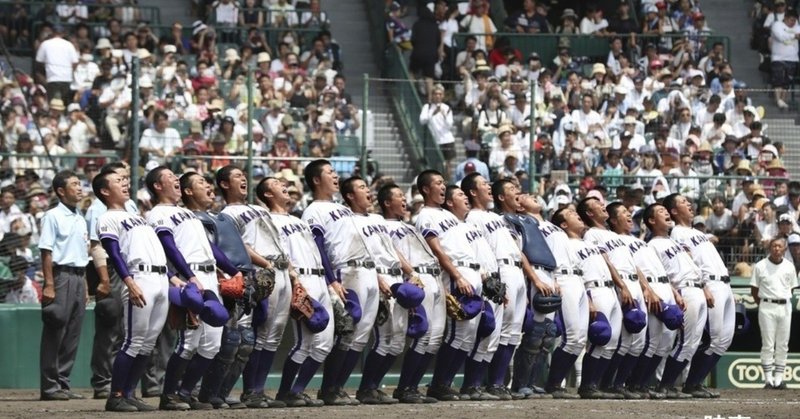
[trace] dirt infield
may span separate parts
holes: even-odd
[[[0,390],[0,418],[56,417],[60,418],[95,417],[179,418],[206,419],[271,417],[294,418],[324,416],[330,418],[350,419],[355,418],[488,418],[572,418],[589,419],[631,417],[636,418],[664,418],[685,417],[692,418],[717,417],[785,418],[800,417],[800,390],[727,390],[722,392],[722,398],[713,400],[663,401],[606,401],[538,399],[509,402],[453,402],[430,405],[409,405],[306,408],[298,409],[283,409],[189,412],[162,412],[131,414],[109,414],[103,411],[104,400],[77,400],[62,402],[43,402],[37,400],[37,391],[19,390]],[[157,405],[158,399],[148,399],[149,403]],[[82,394],[92,394],[87,390]]]

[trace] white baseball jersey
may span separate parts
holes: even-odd
[[[138,215],[129,213],[124,210],[109,210],[102,214],[97,220],[96,234],[100,240],[107,238],[115,240],[119,243],[120,252],[127,265],[130,274],[134,276],[139,273],[138,264],[143,264],[161,266],[166,266],[167,262],[165,254],[160,242],[155,232],[145,219]]]
[[[702,274],[700,270],[686,251],[683,246],[667,237],[659,236],[651,239],[648,245],[653,249],[660,260],[672,285],[677,288],[685,286],[687,281],[693,281],[698,282],[702,281]]]
[[[283,254],[283,250],[279,246],[280,242],[276,232],[269,227],[273,222],[271,215],[268,210],[262,207],[244,204],[232,204],[223,208],[221,212],[230,216],[235,222],[244,242],[260,255],[266,257],[275,257]],[[264,220],[267,226],[267,230],[259,226],[259,220]]]
[[[107,206],[99,199],[95,199],[86,211],[85,216],[89,233],[89,237],[91,241],[99,241],[97,225],[99,217],[107,211]],[[139,213],[137,205],[133,200],[130,199],[125,202],[124,207],[126,211],[132,214],[137,214]]]
[[[508,259],[516,261],[521,261],[521,252],[516,235],[513,235],[507,223],[501,215],[489,211],[472,209],[467,215],[466,221],[472,224],[480,231],[490,247],[496,259]]]
[[[541,220],[539,223],[539,228],[556,261],[558,270],[565,269],[573,269],[577,267],[570,255],[570,239],[564,230],[549,221]]]
[[[408,261],[413,266],[430,266],[439,264],[428,244],[415,227],[399,220],[386,220],[389,234],[395,247]]]
[[[689,249],[690,255],[694,262],[700,269],[704,279],[711,275],[720,276],[728,276],[728,270],[726,266],[713,243],[710,242],[707,235],[693,228],[677,225],[672,229],[671,236],[673,240]]]
[[[580,239],[570,239],[568,245],[571,259],[575,267],[582,270],[584,283],[591,281],[611,281],[612,277],[603,255],[601,248]]]
[[[376,214],[354,214],[353,221],[361,235],[368,251],[375,262],[377,267],[386,268],[399,268],[400,264],[396,253],[389,235],[389,231],[384,218]]]
[[[147,215],[147,221],[154,227],[156,232],[167,231],[173,235],[177,247],[187,263],[194,264],[210,264],[215,263],[214,257],[206,231],[201,221],[190,210],[173,205],[158,204]]]
[[[328,201],[313,201],[303,212],[302,219],[307,222],[313,232],[317,231],[323,234],[326,249],[331,264],[334,269],[339,268],[351,260],[363,261],[369,259],[369,254],[353,221],[354,215],[350,209],[340,204]]]
[[[471,241],[468,236],[470,232],[465,223],[461,223],[452,213],[441,208],[423,207],[417,215],[416,226],[425,238],[433,237],[437,237],[444,251],[453,262],[473,263],[477,263]]]
[[[480,264],[482,273],[497,273],[499,269],[497,260],[491,246],[485,236],[480,229],[480,227],[468,222],[464,222],[467,232],[467,239],[470,244],[471,245],[476,256],[476,261]]]
[[[620,235],[620,237],[626,245],[633,257],[635,264],[642,272],[647,277],[655,278],[667,276],[666,271],[655,251],[645,242],[635,237],[628,235]]]
[[[584,235],[584,240],[599,247],[603,253],[607,254],[611,263],[622,276],[628,276],[636,273],[636,266],[629,250],[625,243],[618,234],[613,231],[592,227]]]
[[[286,251],[287,255],[293,266],[300,268],[318,268],[322,267],[322,259],[308,224],[304,221],[294,216],[287,214],[283,214],[271,213],[272,220],[279,233],[281,244]]]
[[[784,299],[791,299],[792,293],[792,288],[798,287],[798,278],[793,263],[784,258],[779,264],[775,264],[766,257],[755,264],[752,274],[750,285],[758,288],[758,297],[775,300]]]

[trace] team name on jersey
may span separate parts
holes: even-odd
[[[390,236],[399,240],[404,238],[406,235],[413,234],[414,230],[410,227],[405,225],[402,226],[389,232]]]
[[[197,219],[197,217],[191,212],[186,211],[182,211],[170,216],[170,220],[176,227],[183,222],[187,220]]]
[[[637,253],[641,248],[647,247],[646,243],[642,241],[635,241],[628,245],[629,251],[633,254]]]
[[[122,228],[129,232],[132,228],[140,226],[147,226],[148,224],[144,218],[136,216],[122,221],[121,224]]]
[[[338,208],[331,211],[329,213],[330,218],[331,216],[332,221],[337,221],[341,218],[349,217],[353,216],[353,214],[351,210],[346,208]]]
[[[709,241],[708,237],[704,234],[696,234],[691,237],[690,240],[692,246],[695,247],[705,242],[709,242]]]
[[[503,222],[499,220],[493,220],[485,224],[485,228],[489,233],[493,233],[497,230],[502,228],[506,228],[506,224]]]
[[[684,248],[680,245],[678,244],[674,244],[669,247],[663,250],[663,252],[667,257],[668,259],[672,259],[680,254],[684,252]]]
[[[595,247],[587,247],[578,251],[577,254],[580,258],[581,260],[585,260],[589,257],[596,255],[602,255],[602,253],[599,248]]]
[[[388,229],[383,225],[367,225],[362,228],[362,234],[364,237],[368,237],[372,235],[372,234],[381,233],[388,234]]]
[[[303,223],[291,223],[281,227],[281,232],[286,238],[293,234],[297,233],[301,233],[309,230],[307,226]]]
[[[610,252],[620,247],[624,247],[625,245],[624,241],[620,239],[612,239],[605,242],[604,243],[602,250],[607,251],[605,252]]]
[[[438,225],[442,232],[445,232],[451,228],[457,226],[458,222],[454,219],[446,219],[441,221]]]
[[[557,232],[562,230],[558,227],[554,225],[550,224],[540,224],[540,230],[544,237],[546,238],[551,234]]]
[[[468,231],[466,234],[467,242],[471,243],[475,240],[482,237],[481,233],[479,231],[473,230],[472,231]]]
[[[243,224],[247,224],[256,219],[262,217],[263,214],[256,210],[257,209],[249,208],[237,215],[239,219]]]

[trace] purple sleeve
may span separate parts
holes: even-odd
[[[224,253],[213,242],[209,242],[211,246],[214,257],[216,261],[216,265],[224,271],[227,274],[231,276],[235,275],[239,272],[237,268],[233,265]]]
[[[315,242],[319,250],[321,257],[323,267],[325,271],[325,275],[327,284],[331,284],[337,280],[334,275],[334,271],[329,260],[327,253],[325,249],[324,240],[324,235],[320,230],[316,229],[312,229],[313,234]]]
[[[123,279],[131,276],[126,263],[122,257],[118,241],[109,237],[103,237],[101,240],[101,245],[105,250],[111,262],[121,279]]]
[[[168,259],[183,278],[188,280],[188,279],[195,276],[182,255],[177,248],[172,233],[165,229],[158,232],[157,234],[166,255]]]

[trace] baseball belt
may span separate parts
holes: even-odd
[[[211,273],[215,272],[215,266],[212,264],[189,264],[190,269],[193,271],[197,271],[207,273]]]
[[[350,260],[345,263],[346,266],[351,267],[363,267],[369,269],[374,269],[376,266],[374,261],[370,260],[363,261],[361,260]]]
[[[710,275],[709,274],[708,279],[714,281],[718,281],[728,284],[726,283],[730,283],[730,277],[728,276]]]
[[[588,288],[596,288],[605,287],[609,288],[613,286],[614,285],[613,281],[600,281],[597,280],[593,281],[589,281],[585,282],[585,287]]]
[[[429,274],[433,276],[437,276],[441,274],[441,268],[437,266],[418,266],[413,268],[414,271],[418,273],[425,274]]]
[[[686,281],[686,285],[683,287],[689,287],[704,288],[704,284],[702,282],[694,281]]]
[[[481,269],[481,265],[477,263],[472,263],[461,261],[457,261],[453,263],[456,265],[454,266],[461,267],[466,267],[473,270],[477,271]]]
[[[517,261],[512,259],[502,258],[503,259],[499,259],[496,261],[500,264],[507,265],[512,265],[518,268],[522,268],[522,263],[521,261]]]
[[[298,274],[301,275],[314,275],[323,276],[325,273],[324,269],[320,268],[295,268]]]
[[[162,274],[166,274],[167,272],[167,267],[165,266],[155,265],[143,264],[139,264],[136,266],[139,272],[146,272]]]
[[[580,269],[559,269],[554,272],[558,275],[569,275],[582,276],[583,274],[582,270]]]
[[[646,277],[646,280],[650,283],[668,283],[669,281],[667,276],[660,276],[658,277]]]
[[[762,298],[761,301],[764,302],[775,304],[782,305],[786,304],[788,300],[784,299],[772,299]]]
[[[386,275],[397,276],[401,275],[402,271],[398,268],[390,268],[376,267],[376,272],[379,274]]]
[[[65,265],[59,265],[53,264],[53,271],[54,273],[58,271],[60,272],[71,273],[80,276],[84,275],[86,271],[85,267],[76,267]]]
[[[622,278],[627,279],[631,281],[638,281],[638,279],[639,279],[637,274],[630,274],[628,275],[622,275]]]
[[[536,269],[548,272],[552,272],[555,270],[551,267],[537,264],[531,264],[531,267],[536,270]]]

